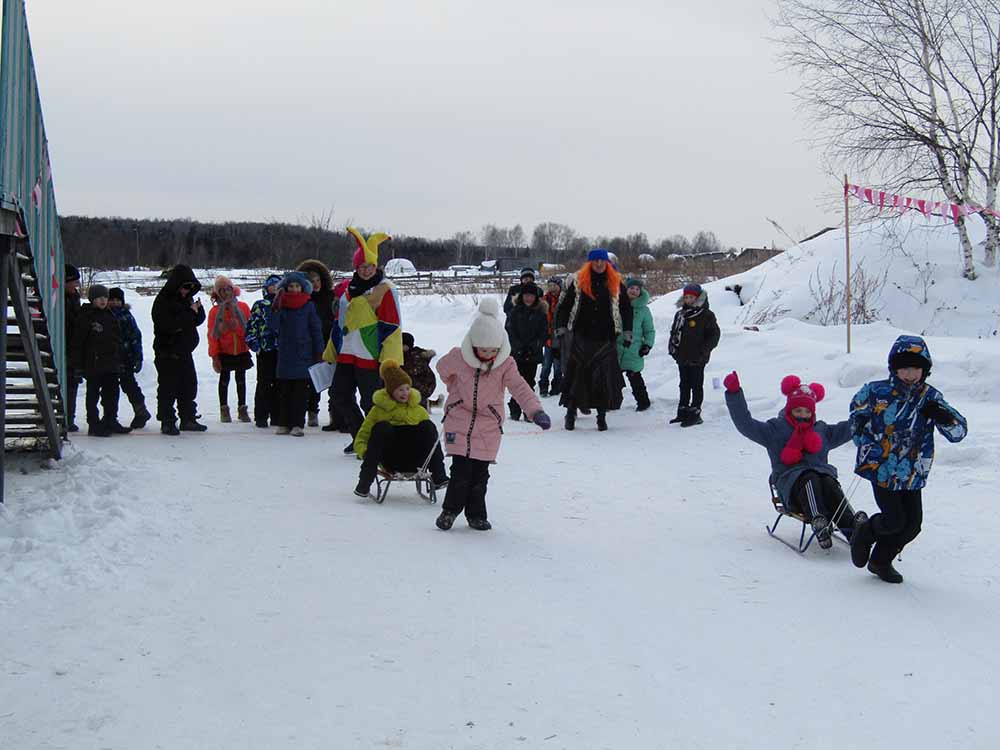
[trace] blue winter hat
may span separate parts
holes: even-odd
[[[703,293],[703,289],[700,284],[692,282],[685,285],[682,294],[685,295],[692,295],[698,297]]]
[[[298,283],[306,294],[312,294],[312,285],[308,278],[304,273],[297,271],[293,271],[286,274],[279,282],[279,289],[286,290],[289,284],[294,283]]]
[[[588,253],[587,260],[589,262],[591,261],[602,260],[610,262],[609,254],[607,250],[602,248],[595,248]]]
[[[271,274],[273,275],[268,276],[264,283],[262,289],[265,294],[267,287],[280,284],[282,277],[276,274]]]

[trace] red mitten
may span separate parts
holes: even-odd
[[[727,392],[734,393],[739,391],[741,387],[738,375],[735,370],[724,378],[723,383]]]
[[[782,451],[780,455],[780,459],[785,465],[790,466],[797,464],[802,460],[802,451],[797,449],[786,446]]]

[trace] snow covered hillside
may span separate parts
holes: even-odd
[[[940,442],[925,498],[924,533],[903,554],[904,585],[892,587],[853,567],[844,546],[797,555],[766,536],[764,525],[772,520],[764,452],[735,433],[712,379],[738,369],[754,415],[767,419],[783,404],[778,381],[789,372],[828,386],[819,417],[841,420],[858,385],[885,374],[887,349],[900,330],[884,322],[856,328],[854,354],[843,354],[844,328],[809,325],[790,315],[749,332],[733,294],[709,288],[723,324],[723,340],[708,370],[704,426],[684,430],[666,424],[676,405],[677,370],[665,352],[673,309],[669,299],[654,304],[658,340],[645,366],[654,409],[612,413],[606,434],[584,416],[573,433],[564,432],[554,399],[543,400],[555,424],[547,434],[526,423],[508,424],[488,496],[493,532],[473,532],[461,521],[447,534],[434,528],[435,513],[408,487],[395,487],[382,507],[352,496],[359,463],[341,454],[345,439],[311,429],[303,439],[276,436],[247,424],[219,425],[214,374],[203,343],[198,353],[200,408],[211,431],[165,439],[154,430],[108,439],[75,437],[65,460],[52,464],[21,457],[7,475],[8,502],[0,514],[0,747],[16,750],[177,748],[291,750],[342,748],[481,749],[838,748],[996,748],[1000,742],[994,640],[1000,613],[995,469],[1000,461],[1000,341],[933,335],[927,340],[936,362],[931,380],[970,421],[970,438],[957,446]],[[476,303],[470,298],[414,297],[403,301],[404,327],[440,354],[459,342]],[[824,237],[745,277],[764,293],[781,288],[785,306],[808,307],[795,255],[835,253]],[[150,299],[130,295],[150,354]],[[848,446],[830,454],[850,489],[853,451]],[[155,394],[155,372],[148,362],[140,377],[148,398]],[[852,495],[858,509],[875,510],[868,487]],[[967,335],[979,335],[985,316],[968,321]]]
[[[996,335],[1000,325],[1000,275],[996,268],[984,268],[981,248],[977,253],[980,277],[971,282],[962,278],[958,237],[952,223],[907,216],[853,227],[851,233],[854,304],[853,322],[882,321],[911,333],[984,338]],[[712,306],[722,323],[734,325],[759,325],[789,318],[825,325],[845,322],[843,296],[846,263],[844,233],[841,228],[801,244],[747,272],[707,285]],[[677,293],[659,299],[653,307],[665,316],[678,297]],[[970,233],[975,243],[983,237],[981,222],[970,222]],[[725,288],[740,284],[743,306],[735,293]]]

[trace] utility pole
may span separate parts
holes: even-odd
[[[135,233],[136,243],[136,263],[135,261],[136,270],[139,270],[140,262],[140,255],[139,234],[138,225],[133,227]]]

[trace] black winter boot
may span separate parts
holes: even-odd
[[[545,397],[549,396],[549,383],[546,381],[541,381],[539,384],[539,392],[540,396]]]
[[[681,423],[685,420],[688,409],[688,407],[678,406],[677,413],[676,417],[670,420],[668,424],[677,424]]]
[[[609,428],[606,420],[606,413],[603,411],[598,411],[596,419],[597,427],[598,431],[605,431]]]
[[[851,550],[852,562],[856,567],[861,568],[865,567],[869,562],[872,546],[875,540],[873,532],[871,528],[871,521],[866,519],[863,523],[857,525],[852,535],[851,544]]]
[[[874,561],[870,561],[867,566],[869,571],[884,581],[890,583],[898,584],[903,582],[903,577],[893,566],[891,562],[880,564]]]
[[[454,514],[443,511],[436,520],[436,525],[439,529],[447,531],[447,530],[451,529],[456,517]]]
[[[482,531],[490,530],[492,527],[489,521],[485,519],[469,519],[468,522],[469,527],[475,530]]]
[[[116,420],[112,421],[108,421],[104,423],[104,427],[112,434],[122,435],[131,433],[131,429],[124,426]]]
[[[103,423],[89,424],[88,431],[88,437],[110,437],[112,434],[111,430]]]
[[[817,542],[822,549],[830,549],[833,543],[828,521],[825,517],[817,516],[811,520],[811,526]]]
[[[572,431],[575,429],[576,419],[577,414],[575,409],[569,408],[571,409],[567,409],[565,417],[565,429],[568,431]]]
[[[188,420],[181,420],[179,427],[180,431],[201,432],[205,432],[208,428],[204,425],[197,422],[195,418]]]
[[[179,436],[180,432],[177,427],[176,423],[172,421],[168,422],[161,422],[161,434],[171,436]]]
[[[685,417],[681,423],[681,427],[689,427],[703,424],[703,421],[701,417],[701,409],[692,407],[686,411]]]
[[[152,416],[143,402],[135,408],[135,414],[130,426],[134,430],[143,429]]]

